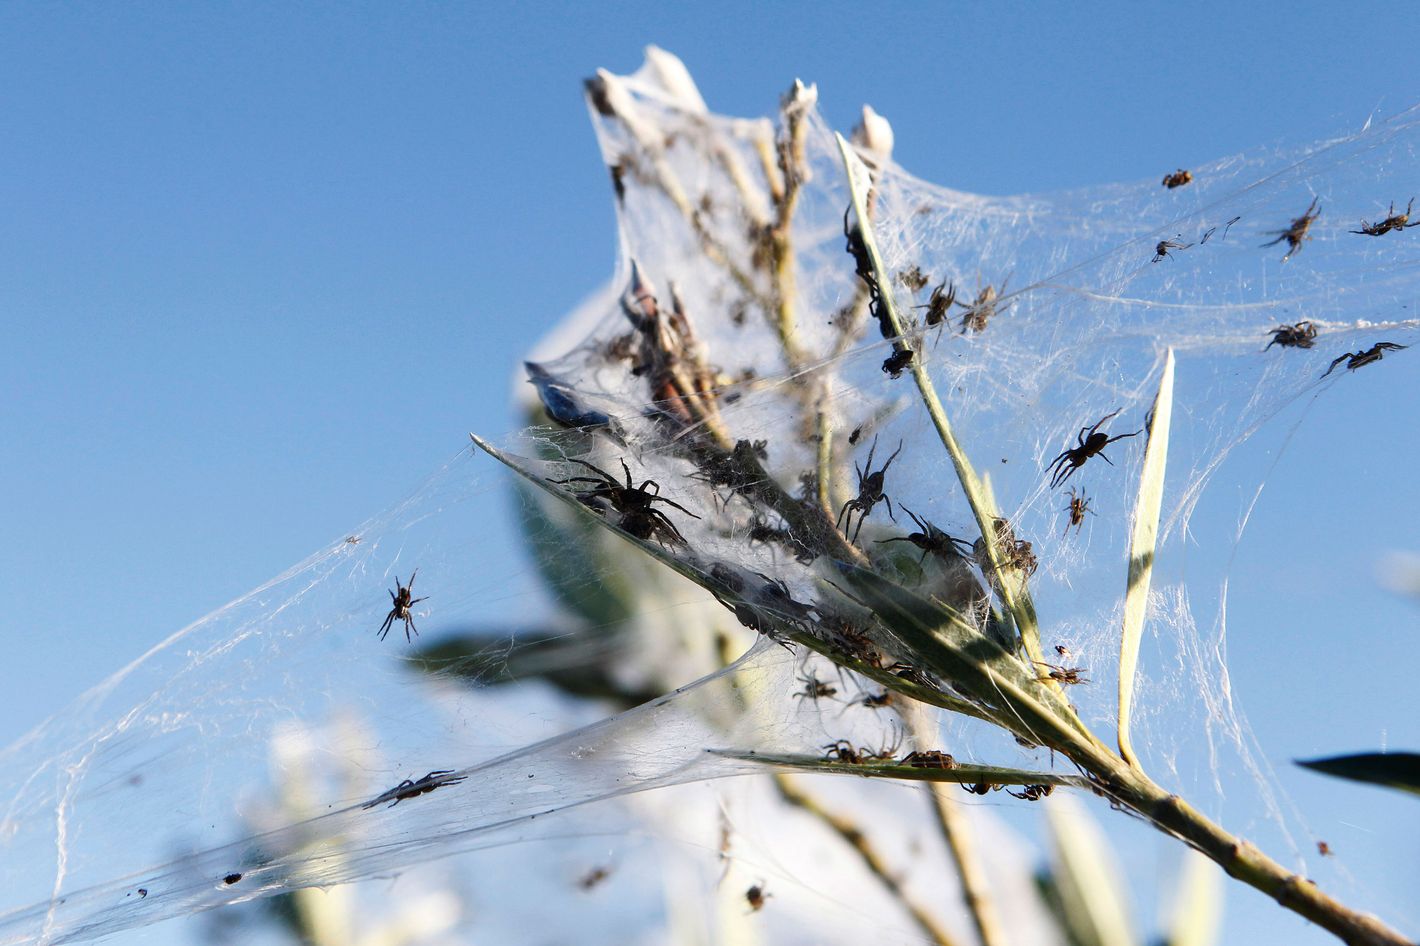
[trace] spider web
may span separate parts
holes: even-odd
[[[251,593],[178,632],[0,755],[7,804],[0,812],[0,943],[82,941],[239,901],[390,874],[454,852],[558,837],[590,803],[758,771],[757,764],[707,750],[816,753],[839,738],[870,749],[901,741],[906,722],[860,704],[877,687],[752,632],[710,596],[564,505],[525,489],[518,503],[535,566],[489,555],[479,527],[506,480],[477,451],[467,450],[405,501]],[[1174,427],[1135,725],[1143,765],[1168,785],[1261,841],[1289,845],[1293,822],[1234,702],[1226,660],[1227,553],[1242,530],[1206,549],[1191,534],[1209,483],[1220,477],[1255,491],[1280,415],[1352,376],[1343,357],[1383,341],[1413,346],[1419,259],[1412,234],[1353,235],[1416,179],[1420,113],[1412,110],[1327,142],[1252,152],[1193,169],[1194,183],[1171,191],[1152,181],[1052,195],[993,198],[917,181],[863,141],[859,152],[876,166],[871,226],[894,280],[884,287],[916,321],[907,340],[928,368],[958,437],[1039,565],[1030,582],[1047,649],[1059,644],[1094,683],[1069,689],[1082,718],[1103,734],[1111,731],[1129,523],[1144,437],[1118,440],[1051,490],[1048,467],[1091,424],[1115,436],[1143,428],[1168,350],[1177,355]],[[717,425],[755,449],[766,472],[790,494],[826,467],[829,508],[838,511],[891,455],[883,502],[864,515],[857,546],[935,590],[979,588],[982,574],[968,560],[949,575],[904,543],[912,514],[967,542],[977,537],[964,497],[911,382],[881,368],[902,340],[881,338],[844,242],[848,189],[832,133],[800,89],[803,165],[792,225],[792,351],[787,351],[771,267],[776,148],[792,124],[715,117],[663,59],[627,78],[602,74],[592,97],[597,138],[618,185],[623,263],[611,282],[535,352],[528,431],[503,446],[546,480],[592,475],[577,459],[659,492],[651,531],[671,555],[759,582],[781,615],[828,605],[827,561],[777,539],[790,524],[715,483],[685,453],[686,427],[636,358],[633,314],[649,292],[691,323]],[[912,731],[963,760],[1046,769],[1053,760],[972,719],[936,712]],[[362,720],[339,769],[272,758],[272,744],[293,726],[316,730],[345,713]],[[416,569],[422,646],[375,638],[393,586]],[[811,901],[784,939],[844,940],[875,928]],[[958,305],[939,326],[924,325],[932,288],[949,283],[966,304],[993,287],[996,309],[973,331]],[[467,779],[390,807],[365,805],[400,782],[444,769]],[[486,632],[489,609],[528,608],[545,588],[552,599],[519,630]],[[1298,250],[1260,246],[1291,226],[1315,198],[1321,211]],[[1318,329],[1312,348],[1266,345],[1278,326],[1306,320]],[[584,495],[592,512],[616,522],[619,511],[586,482],[550,485]],[[1358,370],[1411,372],[1415,352],[1397,350]],[[1067,529],[1066,490],[1075,487],[1091,503],[1080,529]],[[310,776],[300,809],[272,801],[299,776]],[[808,680],[832,683],[834,699],[798,697]],[[572,432],[547,423],[548,413],[582,426]]]

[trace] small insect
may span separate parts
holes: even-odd
[[[1076,528],[1077,534],[1083,528],[1085,513],[1095,515],[1094,511],[1089,508],[1090,500],[1082,490],[1077,496],[1074,486],[1068,491],[1069,503],[1065,510],[1070,517],[1062,537],[1067,536],[1072,527]]]
[[[571,485],[590,484],[592,488],[578,490],[577,499],[590,508],[599,509],[602,502],[608,503],[621,516],[620,527],[635,538],[643,540],[654,538],[663,545],[672,544],[686,545],[685,539],[667,516],[652,505],[659,501],[696,519],[701,517],[675,502],[659,495],[660,485],[648,478],[638,486],[633,486],[632,476],[624,459],[620,460],[625,476],[624,485],[610,474],[586,461],[574,458],[572,462],[591,470],[596,476],[576,476],[549,482]]]
[[[894,379],[900,377],[903,371],[912,363],[915,353],[910,347],[895,348],[893,353],[882,364],[882,370]]]
[[[752,885],[746,892],[745,897],[750,907],[750,912],[757,912],[763,908],[767,899],[774,896],[767,892],[763,883]]]
[[[1063,659],[1070,659],[1073,657],[1073,653],[1070,648],[1064,645],[1055,645],[1054,649],[1058,656]]]
[[[581,877],[577,882],[578,887],[584,891],[590,891],[610,876],[611,870],[603,866],[598,866],[593,868]]]
[[[1036,660],[1037,665],[1047,668],[1048,672],[1043,676],[1036,678],[1040,681],[1050,680],[1067,685],[1088,684],[1089,680],[1080,675],[1088,671],[1080,667],[1064,667]]]
[[[1332,362],[1322,377],[1326,377],[1343,361],[1347,370],[1352,371],[1381,360],[1386,351],[1402,350],[1410,346],[1387,342],[1379,342],[1367,350],[1340,355]]]
[[[138,888],[136,892],[139,894],[140,899],[145,898],[148,894],[148,890],[145,888]]]
[[[1030,801],[1037,801],[1049,795],[1053,792],[1054,786],[1049,784],[1037,785],[1026,785],[1022,786],[1022,791],[1018,792],[1007,789],[1008,793],[1019,799]]]
[[[1319,840],[1317,843],[1317,847],[1318,853],[1322,856],[1332,856],[1334,852],[1326,841]]]
[[[804,699],[810,699],[816,702],[819,698],[834,697],[837,693],[837,689],[831,685],[818,680],[815,675],[811,674],[807,676],[799,676],[799,680],[803,681],[805,685],[803,689],[793,694],[795,698]]]
[[[1306,349],[1312,348],[1318,331],[1314,323],[1307,321],[1301,321],[1294,324],[1283,324],[1272,330],[1273,336],[1264,350],[1270,349],[1274,344],[1284,347],[1294,347]]]
[[[1294,219],[1288,228],[1278,231],[1268,231],[1279,235],[1275,239],[1260,246],[1267,247],[1272,246],[1285,240],[1288,246],[1288,251],[1281,261],[1285,262],[1301,248],[1303,242],[1310,239],[1308,232],[1311,225],[1319,215],[1319,210],[1315,209],[1319,198],[1314,198],[1306,212],[1301,216]]]
[[[389,591],[393,606],[385,619],[379,633],[379,639],[383,641],[397,619],[404,622],[407,641],[412,640],[411,633],[416,636],[418,632],[413,620],[411,609],[414,605],[427,599],[427,597],[413,598],[411,590],[418,572],[416,568],[408,585],[403,585],[396,575],[397,591]]]
[[[1050,485],[1052,489],[1062,484],[1091,457],[1098,455],[1111,465],[1112,461],[1102,452],[1108,445],[1119,440],[1130,438],[1142,433],[1143,429],[1127,434],[1111,437],[1107,433],[1098,431],[1104,423],[1120,413],[1121,408],[1105,416],[1090,427],[1082,427],[1077,437],[1078,446],[1066,449],[1052,461],[1046,469],[1054,471]]]
[[[393,807],[403,800],[411,799],[434,791],[439,788],[459,783],[465,780],[466,776],[454,775],[453,770],[435,770],[416,780],[406,780],[363,805],[361,809],[370,809],[386,802],[390,802],[389,807]]]
[[[1407,205],[1405,212],[1401,214],[1394,214],[1394,203],[1392,202],[1387,212],[1388,216],[1377,224],[1370,224],[1362,219],[1362,229],[1349,232],[1362,235],[1379,236],[1391,231],[1399,231],[1413,227],[1420,226],[1420,220],[1413,223],[1409,222],[1409,218],[1413,204],[1413,197]]]
[[[242,879],[243,875],[238,872],[227,874],[223,879],[224,884],[229,885],[233,885],[237,883]]]
[[[1166,258],[1171,258],[1170,254],[1170,250],[1178,250],[1191,247],[1194,244],[1188,243],[1180,243],[1163,239],[1156,244],[1155,253],[1152,262],[1156,263]]]
[[[863,522],[880,501],[886,503],[890,518],[896,522],[891,499],[884,493],[885,473],[904,447],[902,441],[894,453],[878,471],[872,471],[872,463],[877,441],[875,436],[867,461],[867,471],[855,464],[858,480],[858,495],[844,503],[837,521],[847,535],[847,527],[852,523],[852,512],[857,511],[859,515],[858,526],[853,536],[853,541],[857,541]]]
[[[953,769],[958,765],[952,756],[939,750],[917,750],[910,753],[901,760],[901,764],[917,768],[945,769]]]
[[[863,425],[859,425],[853,429],[848,438],[849,445],[857,445],[862,434]]]
[[[961,557],[962,553],[957,547],[970,550],[970,545],[963,540],[954,538],[936,526],[920,518],[908,508],[899,504],[917,525],[920,531],[883,540],[878,540],[877,544],[884,544],[892,542],[908,542],[923,551],[919,563],[923,562],[929,553],[943,559]]]
[[[344,538],[344,543],[350,545],[354,545],[358,544],[362,541],[361,537],[355,535],[351,535]]]
[[[953,284],[949,282],[945,282],[933,288],[928,303],[913,308],[926,308],[925,323],[929,326],[935,326],[945,321],[949,311],[956,300],[956,291]]]
[[[962,787],[969,793],[983,796],[992,791],[999,791],[1003,786],[987,782],[969,784],[963,783]]]
[[[1161,182],[1163,186],[1169,189],[1174,189],[1188,184],[1192,182],[1193,176],[1189,170],[1179,169],[1175,172],[1165,175]]]

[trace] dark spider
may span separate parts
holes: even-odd
[[[855,445],[858,443],[862,433],[862,424],[853,429],[849,435],[848,439],[849,445]]]
[[[896,731],[893,741],[877,750],[871,750],[865,747],[856,749],[850,741],[841,739],[821,747],[826,750],[825,761],[834,761],[857,765],[892,759],[900,747],[903,736],[900,731]]]
[[[856,542],[863,523],[879,501],[886,503],[890,517],[895,522],[895,517],[891,500],[884,493],[885,473],[904,447],[902,443],[880,470],[872,471],[872,463],[877,441],[876,435],[867,460],[867,473],[855,463],[859,491],[857,496],[847,501],[841,509],[837,524],[843,527],[845,536],[852,519],[851,513],[856,510],[859,514],[858,526],[852,540]]]
[[[745,897],[752,912],[757,912],[763,908],[767,899],[773,895],[766,891],[764,885],[762,883],[751,886],[746,892]]]
[[[1349,231],[1352,233],[1377,237],[1393,230],[1398,231],[1413,227],[1420,226],[1420,220],[1410,224],[1409,220],[1414,198],[1411,198],[1403,214],[1395,214],[1393,201],[1390,205],[1385,219],[1375,224],[1368,224],[1363,218],[1361,230]]]
[[[1275,344],[1284,347],[1294,347],[1308,349],[1313,348],[1314,340],[1318,333],[1316,326],[1311,321],[1301,321],[1292,325],[1283,324],[1272,330],[1273,336],[1263,351],[1267,350]]]
[[[1162,186],[1172,189],[1189,184],[1193,179],[1191,172],[1184,169],[1179,169],[1174,172],[1166,175],[1162,180]]]
[[[856,702],[860,705],[875,709],[890,706],[893,701],[893,692],[885,689],[880,693],[866,693]]]
[[[1094,511],[1089,508],[1090,501],[1082,490],[1077,496],[1074,486],[1068,491],[1069,503],[1065,510],[1069,515],[1069,521],[1061,538],[1067,536],[1070,528],[1075,527],[1078,533],[1083,526],[1085,513],[1095,515]]]
[[[952,756],[939,750],[917,750],[910,753],[901,760],[900,764],[917,768],[948,769],[956,768],[957,764]]]
[[[1294,219],[1288,228],[1278,231],[1268,231],[1279,235],[1273,240],[1260,246],[1269,247],[1285,240],[1289,248],[1287,253],[1283,258],[1282,262],[1286,262],[1292,255],[1300,249],[1304,241],[1310,239],[1308,232],[1311,225],[1320,214],[1316,207],[1319,198],[1314,198],[1306,212],[1301,216]]]
[[[950,309],[956,300],[956,293],[953,283],[945,282],[933,288],[927,304],[913,307],[918,309],[926,308],[925,322],[927,326],[936,326],[945,320]]]
[[[929,553],[943,559],[963,556],[957,546],[970,550],[970,545],[963,540],[954,538],[934,525],[920,518],[904,505],[899,504],[917,525],[921,531],[902,536],[877,541],[877,545],[900,541],[907,542],[922,550],[920,565]]]
[[[1188,243],[1181,243],[1165,240],[1157,243],[1155,256],[1153,257],[1152,262],[1156,263],[1166,258],[1170,258],[1170,250],[1182,249],[1191,247],[1194,244]]]
[[[963,783],[962,787],[969,793],[983,796],[992,791],[999,791],[1002,787],[1002,785],[984,782],[969,784]]]
[[[412,606],[427,599],[428,597],[412,598],[412,589],[417,573],[417,567],[408,585],[402,585],[396,575],[397,591],[389,591],[393,606],[384,621],[379,634],[379,639],[383,641],[396,620],[403,620],[405,627],[407,642],[411,640],[411,632],[417,637],[417,631],[411,613]]]
[[[1340,355],[1332,362],[1322,377],[1329,375],[1344,360],[1346,369],[1351,371],[1382,360],[1385,351],[1401,350],[1410,346],[1387,342],[1379,342],[1367,350]]]
[[[1078,435],[1078,447],[1068,448],[1055,458],[1047,468],[1054,471],[1050,485],[1052,489],[1062,484],[1091,457],[1098,455],[1113,466],[1112,462],[1102,451],[1111,443],[1141,434],[1144,429],[1128,434],[1111,437],[1106,433],[1098,431],[1100,426],[1120,413],[1122,408],[1104,416],[1091,427],[1082,427]]]
[[[411,799],[448,785],[456,784],[465,780],[466,776],[455,776],[452,770],[435,770],[416,781],[407,779],[363,805],[361,809],[369,809],[388,801],[392,808],[402,800]]]
[[[1021,785],[1022,791],[1018,793],[1007,789],[1008,793],[1017,798],[1029,801],[1037,801],[1053,793],[1055,786],[1051,784],[1035,784],[1031,785]]]
[[[1059,683],[1069,685],[1088,684],[1089,680],[1080,675],[1088,671],[1084,668],[1078,667],[1067,668],[1040,661],[1034,661],[1041,666],[1047,668],[1047,674],[1037,678],[1039,681],[1052,680]]]
[[[570,462],[583,466],[595,473],[596,477],[576,476],[549,482],[560,484],[593,484],[593,488],[577,491],[577,499],[589,508],[598,509],[598,501],[605,501],[621,515],[620,527],[631,536],[644,541],[654,537],[663,544],[672,544],[668,539],[685,546],[685,539],[666,515],[652,505],[658,501],[697,519],[702,518],[672,500],[659,496],[659,484],[648,478],[638,486],[633,486],[632,476],[624,459],[620,460],[625,476],[624,485],[611,475],[590,463],[579,459],[574,459]]]
[[[903,371],[912,363],[915,353],[911,348],[910,347],[895,348],[893,353],[882,364],[882,370],[894,379],[900,377]]]
[[[609,877],[611,872],[609,868],[598,866],[593,868],[580,878],[577,882],[579,888],[584,891],[589,891],[598,885]]]

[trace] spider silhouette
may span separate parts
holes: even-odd
[[[427,599],[428,597],[412,598],[412,589],[417,573],[417,567],[408,585],[402,585],[396,575],[397,591],[389,591],[393,606],[386,617],[379,633],[379,639],[383,641],[397,619],[404,622],[407,641],[412,640],[411,633],[416,637],[418,633],[413,621],[411,610],[412,606]]]
[[[1293,220],[1289,227],[1283,230],[1269,232],[1278,234],[1275,239],[1260,246],[1265,247],[1272,246],[1285,240],[1288,245],[1288,251],[1281,261],[1285,262],[1300,249],[1304,241],[1310,239],[1308,232],[1311,225],[1320,214],[1316,207],[1319,198],[1314,198],[1306,212],[1301,216]]]
[[[1322,377],[1327,377],[1340,363],[1345,362],[1345,366],[1348,371],[1354,371],[1369,364],[1382,360],[1385,351],[1403,350],[1409,346],[1386,342],[1379,342],[1367,350],[1343,354],[1334,359]]]
[[[1062,484],[1091,457],[1097,455],[1112,465],[1112,461],[1102,452],[1108,445],[1119,440],[1130,438],[1143,432],[1143,428],[1132,433],[1111,437],[1106,433],[1098,430],[1104,423],[1120,413],[1121,408],[1107,415],[1090,427],[1082,427],[1078,435],[1078,446],[1068,448],[1055,458],[1046,469],[1053,471],[1050,487],[1054,488]]]
[[[672,544],[686,545],[685,539],[668,517],[652,504],[660,502],[697,519],[701,517],[675,502],[659,495],[660,485],[649,478],[634,487],[630,471],[624,459],[620,461],[625,475],[624,485],[610,474],[586,461],[574,458],[571,462],[591,470],[596,476],[574,476],[549,482],[575,486],[578,500],[587,507],[601,511],[606,503],[621,516],[619,525],[623,530],[637,539],[646,540],[654,538],[663,545]]]
[[[1413,205],[1414,197],[1407,204],[1406,211],[1398,215],[1394,211],[1394,202],[1390,204],[1386,218],[1378,223],[1371,224],[1362,219],[1362,229],[1349,231],[1354,234],[1373,236],[1379,236],[1393,230],[1398,231],[1413,227],[1420,226],[1420,221],[1408,222]]]
[[[362,809],[369,809],[389,801],[392,808],[402,800],[411,799],[448,785],[456,784],[465,780],[467,776],[454,775],[453,770],[435,770],[416,781],[407,779],[363,805]]]
[[[845,536],[852,521],[852,512],[857,511],[859,514],[858,525],[852,540],[856,542],[863,523],[878,502],[885,502],[891,519],[896,521],[891,500],[884,494],[884,482],[886,472],[903,448],[902,442],[880,470],[872,471],[872,463],[877,441],[875,436],[866,464],[867,470],[855,464],[858,480],[859,494],[847,501],[841,509],[837,524],[843,527]]]
[[[1275,344],[1283,347],[1312,348],[1318,332],[1317,328],[1311,321],[1303,321],[1289,325],[1281,325],[1272,331],[1273,336],[1264,350],[1265,351]]]
[[[924,562],[929,553],[943,559],[962,557],[962,549],[970,550],[971,546],[964,540],[955,538],[931,523],[919,517],[904,505],[899,503],[900,508],[904,509],[921,531],[877,541],[877,545],[895,542],[907,542],[923,551],[919,563]]]

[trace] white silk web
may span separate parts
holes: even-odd
[[[389,874],[453,852],[557,835],[574,809],[644,790],[760,771],[747,752],[820,754],[838,739],[864,749],[940,745],[960,760],[1047,770],[1054,760],[982,722],[943,711],[909,724],[864,702],[882,688],[749,630],[769,616],[808,626],[851,611],[832,586],[831,541],[786,513],[788,499],[838,512],[861,491],[854,466],[884,474],[886,501],[850,513],[843,543],[913,586],[980,611],[989,597],[970,547],[980,534],[911,379],[883,368],[905,346],[927,367],[960,442],[989,483],[1011,530],[1037,560],[1029,581],[1049,658],[1092,682],[1067,688],[1083,719],[1106,734],[1112,725],[1126,550],[1144,436],[1125,437],[1077,465],[1051,466],[1091,424],[1114,437],[1142,430],[1170,348],[1178,375],[1154,596],[1137,693],[1136,740],[1146,766],[1224,819],[1239,807],[1231,785],[1270,799],[1273,781],[1255,755],[1227,682],[1224,586],[1230,542],[1190,540],[1191,519],[1208,483],[1223,475],[1256,489],[1229,458],[1287,407],[1360,371],[1414,371],[1415,341],[1420,234],[1353,232],[1401,212],[1416,178],[1420,114],[1413,110],[1312,147],[1262,150],[1192,169],[1192,182],[1170,190],[1153,181],[1055,195],[989,198],[925,184],[891,164],[875,121],[858,137],[859,154],[875,168],[870,224],[893,280],[882,287],[914,321],[905,338],[884,338],[844,233],[849,194],[837,146],[804,87],[791,94],[777,123],[712,116],[684,77],[658,57],[634,76],[601,75],[589,85],[597,133],[617,194],[625,261],[612,286],[575,315],[531,371],[535,425],[506,449],[553,489],[579,496],[588,516],[525,486],[518,500],[535,571],[481,548],[478,525],[502,476],[480,452],[466,451],[408,500],[259,589],[182,630],[0,755],[0,944],[77,942],[230,903]],[[782,494],[777,506],[687,446],[708,433],[743,447]],[[695,574],[713,574],[729,607],[591,521],[596,515],[652,541]],[[517,631],[481,631],[500,602],[527,600],[551,590],[542,618]],[[406,643],[402,618],[378,640],[396,582],[412,583],[419,640]],[[325,732],[340,719],[349,723],[315,755],[284,756],[273,748],[294,732]],[[1240,809],[1263,840],[1285,838],[1288,818],[1271,802]],[[930,556],[907,538],[930,525],[964,541],[957,556]],[[861,923],[830,911],[828,926],[796,913],[800,936],[861,933]],[[649,512],[628,507],[622,476],[659,493]],[[1089,507],[1071,526],[1069,489]],[[893,645],[873,639],[895,675]]]

